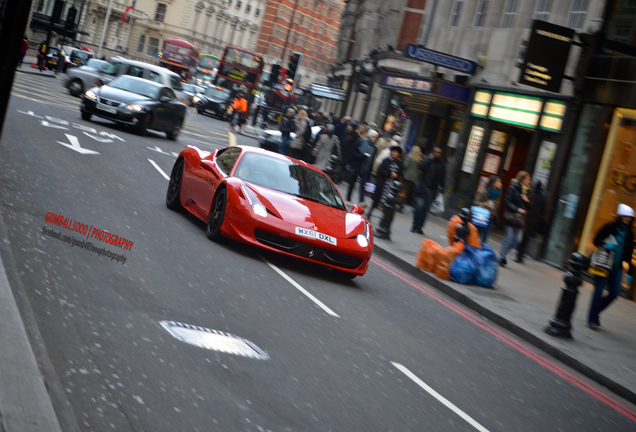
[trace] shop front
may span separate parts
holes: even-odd
[[[454,213],[463,207],[470,206],[474,197],[485,185],[489,177],[496,175],[501,177],[505,192],[519,171],[525,170],[533,174],[533,180],[541,180],[543,189],[547,189],[551,181],[559,181],[551,176],[552,165],[557,149],[562,141],[562,131],[569,101],[534,93],[514,93],[507,89],[495,89],[477,88],[471,106],[461,138],[462,145],[454,159],[448,163],[452,166],[448,198],[449,210]]]

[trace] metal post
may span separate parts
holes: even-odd
[[[107,10],[100,40],[98,47],[98,51],[96,57],[101,59],[102,55],[102,48],[108,27],[112,8],[113,0],[109,0],[109,4]]]
[[[564,276],[565,285],[562,286],[561,297],[554,317],[550,321],[550,325],[544,329],[548,335],[566,338],[572,338],[571,331],[571,319],[575,306],[578,293],[578,288],[582,283],[581,272],[589,266],[589,259],[580,253],[573,253],[568,261],[569,269]]]

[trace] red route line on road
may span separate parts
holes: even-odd
[[[430,289],[408,277],[404,276],[376,258],[372,258],[371,261],[380,267],[449,308],[510,346],[543,366],[564,379],[632,420],[636,423],[636,413],[578,378],[547,359],[532,351],[513,339],[498,330],[492,326],[483,322],[478,318],[467,312],[441,297]]]

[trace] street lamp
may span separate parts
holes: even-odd
[[[97,58],[101,58],[102,54],[102,47],[104,43],[104,41],[110,18],[112,8],[113,0],[109,0],[109,2],[105,19],[99,44],[98,49],[97,55],[96,56]]]

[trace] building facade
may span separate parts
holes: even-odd
[[[287,62],[292,52],[303,54],[303,59],[299,69],[300,85],[307,86],[311,83],[326,83],[326,79],[336,58],[338,35],[340,31],[340,20],[344,9],[342,2],[329,0],[270,0],[267,4],[257,46],[258,52],[264,55],[265,61],[268,65],[279,64],[283,67],[287,67]]]

